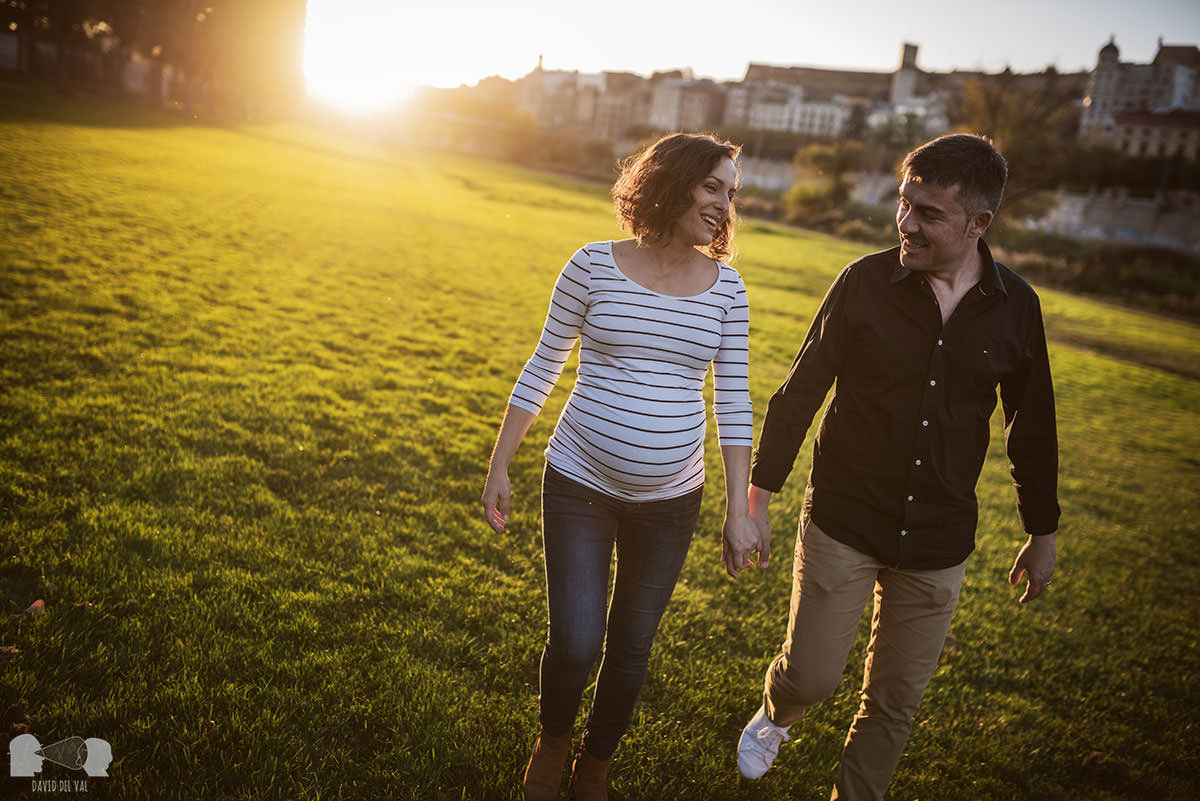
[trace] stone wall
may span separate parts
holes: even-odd
[[[1105,241],[1157,245],[1200,253],[1200,195],[1193,193],[1173,193],[1151,199],[1132,197],[1121,191],[1108,191],[1100,193],[1080,194],[1060,192],[1054,206],[1044,219],[1029,222],[1030,226],[1041,230],[1082,238]]]

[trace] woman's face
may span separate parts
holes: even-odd
[[[711,243],[716,232],[728,218],[737,182],[737,169],[731,158],[723,157],[717,161],[710,173],[692,189],[693,205],[673,224],[672,239],[694,246],[704,246]]]

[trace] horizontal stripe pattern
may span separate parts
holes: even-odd
[[[546,448],[547,460],[559,471],[592,488],[631,502],[655,500],[687,494],[703,484],[706,419],[702,389],[711,363],[714,377],[714,415],[721,445],[752,445],[753,425],[748,383],[748,305],[744,285],[736,270],[720,262],[717,281],[706,292],[687,298],[659,294],[640,286],[620,272],[612,256],[612,242],[597,242],[584,246],[569,259],[556,281],[540,341],[514,386],[509,403],[537,414],[554,388],[577,341],[580,353],[575,385]]]

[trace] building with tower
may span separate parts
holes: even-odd
[[[1090,78],[1080,123],[1080,140],[1111,146],[1135,157],[1167,157],[1179,155],[1193,161],[1196,157],[1196,139],[1200,134],[1196,128],[1200,110],[1200,49],[1193,45],[1164,45],[1160,39],[1156,56],[1150,64],[1122,62],[1115,40],[1110,40],[1099,52],[1097,64]]]
[[[894,105],[904,104],[917,97],[917,84],[920,72],[916,64],[918,46],[910,43],[903,44],[901,64],[892,76],[890,91],[890,102]]]

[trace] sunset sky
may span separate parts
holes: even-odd
[[[542,54],[546,69],[621,70],[647,74],[657,70],[691,67],[699,78],[741,79],[749,61],[891,72],[897,66],[903,42],[919,44],[918,66],[928,70],[965,69],[1039,71],[1052,64],[1061,71],[1090,70],[1099,48],[1114,34],[1123,60],[1150,61],[1162,36],[1166,43],[1200,44],[1200,3],[1195,0],[1015,0],[989,5],[964,3],[960,0],[815,2],[811,0],[693,0],[687,3],[634,0],[577,3],[572,0],[445,0],[439,3],[396,3],[391,0],[310,0],[305,69],[312,94],[351,107],[385,106],[409,93],[414,85],[453,86],[495,74],[515,79],[529,72]]]

